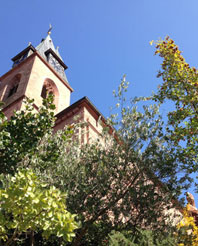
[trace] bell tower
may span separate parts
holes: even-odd
[[[13,64],[12,68],[6,73],[0,77],[0,101],[4,101],[4,106],[3,110],[5,114],[8,118],[12,115],[14,110],[18,110],[23,108],[23,99],[27,97],[34,100],[35,109],[42,105],[42,100],[46,97],[48,93],[52,93],[54,96],[54,103],[56,107],[55,113],[58,113],[69,106],[70,106],[70,95],[73,90],[70,86],[66,77],[65,72],[67,68],[61,57],[59,53],[58,48],[55,49],[53,42],[50,35],[50,31],[49,30],[47,37],[41,41],[41,42],[36,48],[30,44],[22,51],[13,58],[12,57]]]

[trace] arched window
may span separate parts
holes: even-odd
[[[21,79],[21,75],[19,74],[17,74],[12,80],[9,85],[7,91],[6,95],[4,96],[7,98],[11,97],[12,95],[16,93],[19,85],[19,83]]]
[[[41,97],[45,99],[46,99],[48,94],[52,94],[54,97],[54,103],[56,107],[56,112],[58,107],[58,103],[59,93],[57,87],[54,82],[50,79],[46,79],[44,82],[41,93]]]

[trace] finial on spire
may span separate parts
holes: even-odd
[[[52,26],[53,25],[49,24],[49,29],[47,33],[49,36],[51,34]]]

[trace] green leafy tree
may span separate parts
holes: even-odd
[[[23,197],[25,189],[21,175],[21,181],[18,183],[18,189],[21,190],[20,196],[21,202],[28,203],[34,210],[35,214],[33,214],[32,210],[17,209],[17,205],[13,203],[13,207],[10,207],[10,211],[7,207],[2,210],[1,222],[0,226],[5,233],[1,234],[1,239],[8,239],[7,244],[13,244],[13,239],[20,239],[20,246],[24,240],[24,233],[27,228],[26,235],[31,234],[34,239],[40,242],[49,244],[52,238],[60,243],[62,242],[58,238],[63,238],[69,241],[74,235],[69,223],[69,213],[66,209],[64,214],[63,209],[65,205],[65,195],[57,189],[47,184],[45,188],[43,186],[43,182],[39,183],[41,179],[38,180],[31,170],[26,174],[30,179],[33,178],[33,180],[27,180],[26,187],[30,190],[32,189],[31,193],[34,198],[31,204],[31,200],[26,193],[24,197]],[[18,175],[18,169],[23,161],[30,160],[33,164],[37,156],[38,146],[42,144],[42,140],[46,134],[52,135],[53,127],[55,119],[53,111],[54,110],[53,99],[50,95],[46,100],[43,101],[43,106],[36,111],[33,105],[33,100],[26,99],[26,105],[25,110],[19,111],[14,113],[14,114],[9,121],[1,111],[0,114],[0,168],[1,178],[5,176],[7,178],[11,175]],[[43,208],[46,213],[47,204],[48,202],[52,203],[52,200],[48,199],[51,195],[53,199],[53,204],[49,204],[48,211],[53,216],[52,221],[47,228],[49,217],[47,221],[47,214],[41,213],[43,216],[43,223],[40,214],[36,215],[40,208],[41,212]],[[13,217],[12,213],[15,205],[15,212],[16,216],[26,219],[22,221],[24,228],[18,228],[17,222],[12,221]],[[52,211],[53,205],[58,207],[60,214],[57,209],[56,217],[60,215],[59,222],[53,222],[53,218],[55,218],[54,212]],[[31,219],[34,215],[39,217],[40,222],[31,221],[27,223],[27,219]],[[45,155],[45,159],[48,158],[52,161],[56,160],[56,156],[51,154],[52,155]],[[14,201],[14,190],[17,187],[13,187],[10,191],[12,193],[13,197],[9,197],[9,202]],[[71,216],[70,221],[72,226],[77,227]],[[8,222],[4,224],[6,217],[2,217],[7,212],[6,218]],[[5,201],[1,203],[1,207],[7,204]],[[45,198],[42,202],[42,192]],[[65,133],[63,137],[67,138],[67,133]],[[44,155],[39,155],[40,157],[44,159]],[[52,235],[49,240],[48,234]],[[27,168],[19,169],[24,171]],[[4,190],[2,194],[6,195]],[[17,232],[13,235],[11,232]],[[35,187],[31,187],[31,185],[35,185]],[[20,202],[16,198],[16,202]],[[35,209],[34,205],[36,206],[37,210]],[[53,230],[51,226],[55,227]],[[34,180],[37,183],[33,183]],[[66,215],[68,218],[64,218]],[[17,240],[17,246],[19,243]],[[51,211],[49,210],[51,206]],[[44,225],[46,219],[46,224]]]
[[[39,108],[39,111],[36,111],[33,104],[33,100],[26,99],[26,105],[25,110],[20,111],[13,113],[15,114],[8,121],[2,112],[0,114],[0,173],[14,173],[20,161],[24,159],[27,154],[31,155],[33,153],[37,151],[37,147],[45,134],[51,132],[55,121],[53,110],[54,110],[53,99],[51,95],[47,99],[43,101],[43,106]]]
[[[108,120],[102,136],[103,142],[97,141],[89,145],[82,145],[72,136],[79,126],[70,126],[55,134],[49,133],[45,135],[37,148],[37,152],[26,157],[19,165],[24,168],[31,167],[37,175],[47,183],[56,187],[63,191],[67,191],[67,206],[69,211],[75,214],[77,214],[82,226],[77,230],[76,238],[73,240],[72,245],[101,245],[103,241],[112,230],[126,230],[130,229],[134,232],[139,228],[151,228],[151,224],[154,231],[173,230],[172,226],[168,221],[166,216],[163,210],[177,206],[170,201],[176,196],[178,191],[176,173],[177,161],[172,153],[172,147],[167,143],[163,128],[163,122],[158,111],[158,106],[145,106],[142,111],[138,111],[136,105],[136,101],[133,101],[130,106],[124,106],[122,92],[126,89],[127,85],[123,79],[116,96],[121,107],[121,115],[117,118],[113,116]],[[113,124],[117,129],[116,134],[113,128],[108,125]],[[114,132],[109,135],[109,131]]]
[[[30,245],[34,246],[34,233],[42,230],[42,236],[47,239],[52,235],[63,238],[66,241],[71,241],[75,235],[74,231],[78,226],[74,219],[76,215],[73,215],[66,210],[65,199],[66,201],[66,195],[53,186],[49,188],[45,187],[48,185],[42,183],[30,169],[18,171],[14,176],[0,177],[3,182],[3,186],[0,190],[0,202],[1,206],[0,213],[0,239],[3,245],[13,245],[17,240],[22,241],[29,236],[30,238]]]
[[[177,184],[177,175],[178,160],[175,156],[174,147],[167,139],[167,135],[163,129],[164,124],[159,114],[157,105],[146,106],[141,110],[137,110],[137,100],[133,100],[130,104],[125,106],[123,92],[128,88],[124,78],[115,96],[118,100],[119,117],[113,114],[104,127],[104,131],[101,137],[103,141],[97,141],[90,145],[81,145],[74,136],[78,131],[78,125],[69,126],[55,134],[52,133],[54,119],[50,104],[46,101],[38,113],[34,113],[31,104],[27,105],[26,111],[17,112],[9,121],[1,116],[0,147],[1,173],[5,174],[17,172],[17,168],[25,169],[30,168],[42,182],[46,183],[48,188],[54,186],[63,192],[67,192],[67,209],[73,214],[78,214],[78,218],[81,222],[81,226],[77,231],[76,236],[71,245],[102,245],[103,241],[112,230],[130,230],[135,233],[139,228],[150,228],[154,231],[166,231],[172,233],[172,224],[168,222],[164,210],[177,206],[172,200],[180,193]],[[36,245],[50,244],[44,240],[40,243],[36,242]],[[60,245],[60,242],[56,240],[53,245]],[[110,126],[114,126],[117,130]]]
[[[173,246],[177,245],[177,239],[173,236],[171,236],[165,233],[158,233],[158,235],[155,235],[152,231],[146,230],[138,230],[136,234],[136,235],[131,234],[131,232],[130,231],[124,232],[120,232],[112,231],[110,235],[109,233],[109,240],[108,245],[111,246],[168,246]]]

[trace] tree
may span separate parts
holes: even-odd
[[[171,238],[169,234],[164,233],[164,235],[159,233],[156,235],[150,230],[139,230],[136,235],[131,234],[131,232],[129,231],[121,232],[117,232],[113,231],[109,236],[109,246],[165,246],[170,245],[168,246],[173,246],[177,245],[177,241],[176,237],[172,236]]]
[[[69,126],[54,135],[52,129],[54,120],[53,113],[48,114],[52,106],[46,101],[38,113],[34,114],[31,102],[27,106],[27,111],[18,112],[8,121],[2,117],[0,137],[1,173],[15,173],[18,168],[30,168],[42,182],[46,183],[48,188],[54,186],[63,192],[67,192],[67,208],[73,214],[78,214],[78,218],[81,222],[81,226],[77,231],[76,238],[72,241],[71,245],[102,245],[112,230],[131,230],[133,234],[140,228],[145,229],[149,228],[155,231],[164,231],[172,233],[173,226],[168,219],[164,211],[177,205],[174,201],[178,194],[180,187],[177,186],[177,174],[178,160],[171,142],[167,141],[168,136],[163,129],[164,124],[159,114],[157,105],[144,106],[142,110],[137,110],[137,100],[133,100],[130,105],[125,106],[123,93],[127,88],[127,83],[123,79],[115,96],[118,100],[118,109],[120,113],[117,119],[114,114],[105,124],[102,141],[97,141],[90,145],[81,145],[74,136],[80,125]],[[54,242],[54,246],[60,243]]]
[[[196,246],[198,243],[198,228],[195,223],[194,219],[189,213],[187,209],[188,208],[184,208],[183,214],[183,218],[177,226],[179,230],[178,233],[179,242],[178,246]]]
[[[34,246],[34,232],[41,231],[43,237],[48,239],[51,235],[56,235],[57,237],[61,237],[66,241],[70,241],[75,235],[74,231],[78,226],[74,219],[75,215],[70,214],[66,209],[65,201],[66,195],[54,187],[46,188],[47,185],[40,182],[34,173],[30,169],[18,171],[14,176],[7,176],[6,178],[1,175],[1,180],[3,180],[3,188],[0,189],[0,202],[1,206],[0,213],[0,241],[3,242],[5,246],[13,245],[15,241],[27,241],[28,235],[30,238],[30,245]]]
[[[129,229],[135,233],[140,228],[150,228],[152,224],[152,231],[164,231],[164,228],[171,232],[172,226],[168,221],[164,210],[176,206],[172,201],[177,192],[176,171],[177,161],[172,153],[172,147],[166,142],[166,136],[163,131],[163,122],[158,113],[158,106],[145,106],[142,112],[137,110],[136,105],[136,100],[132,102],[131,106],[125,107],[122,103],[123,98],[122,93],[126,88],[127,84],[123,80],[116,95],[121,106],[121,119],[117,119],[113,116],[109,119],[104,127],[104,132],[102,137],[103,141],[97,141],[90,145],[81,145],[73,136],[78,126],[69,126],[56,134],[47,133],[42,139],[37,147],[37,152],[29,154],[18,165],[23,168],[31,167],[40,179],[49,185],[53,185],[68,194],[67,201],[68,210],[72,213],[77,214],[82,226],[77,231],[76,238],[73,240],[72,245],[102,245],[103,241],[112,230],[125,230]],[[109,134],[109,130],[114,130],[110,125],[113,124],[117,129],[116,133]],[[174,189],[174,195],[171,193]]]
[[[178,47],[173,40],[168,37],[164,40],[156,41],[156,50],[155,54],[159,55],[163,60],[161,69],[158,73],[157,77],[161,77],[163,81],[158,90],[153,96],[153,100],[163,103],[167,100],[171,101],[173,105],[173,111],[168,112],[168,120],[167,133],[169,140],[175,147],[175,152],[180,163],[179,172],[183,174],[180,180],[182,184],[185,180],[191,181],[189,174],[193,172],[197,172],[197,168],[198,136],[198,86],[198,72],[196,68],[190,67],[183,57]]]
[[[0,173],[8,174],[14,174],[18,165],[22,161],[28,153],[30,158],[31,154],[37,151],[37,147],[45,134],[51,133],[55,118],[53,113],[54,107],[53,103],[53,99],[50,95],[47,100],[43,100],[43,106],[39,108],[39,112],[34,112],[33,100],[26,98],[26,105],[25,110],[17,111],[8,121],[2,112],[0,114]]]
[[[67,211],[65,203],[66,195],[53,186],[43,183],[34,173],[31,169],[20,168],[20,163],[27,158],[33,162],[39,146],[43,138],[47,134],[52,134],[55,117],[53,113],[54,107],[53,103],[53,98],[49,96],[46,100],[43,101],[43,105],[38,112],[34,112],[33,100],[26,99],[26,106],[24,110],[15,113],[8,121],[2,112],[0,112],[0,164],[1,182],[4,182],[0,192],[0,198],[1,210],[0,215],[1,219],[0,222],[1,232],[0,239],[6,241],[5,245],[13,245],[13,241],[18,240],[22,242],[27,238],[27,235],[31,234],[32,246],[34,241],[34,233],[36,236],[38,232],[43,237],[48,239],[50,235],[54,235],[69,242],[74,235],[73,231],[77,228],[77,224],[74,220],[74,216]],[[51,160],[56,157],[51,155]]]

